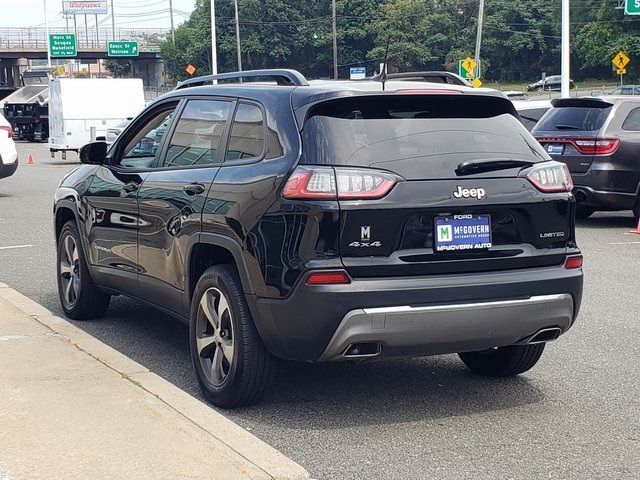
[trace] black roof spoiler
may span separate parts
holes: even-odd
[[[603,98],[595,97],[580,97],[578,98],[559,98],[551,100],[551,105],[554,107],[571,107],[594,108],[607,108],[613,106],[613,103],[610,102]]]
[[[306,78],[299,71],[288,69],[263,69],[259,70],[252,70],[240,72],[233,72],[214,75],[208,75],[189,79],[179,83],[175,90],[191,87],[211,84],[219,80],[236,80],[240,81],[245,78],[262,78],[275,80],[278,85],[285,86],[308,86],[309,84]]]

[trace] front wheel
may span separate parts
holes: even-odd
[[[71,219],[63,227],[58,238],[57,253],[57,274],[59,295],[62,307],[67,317],[76,320],[83,320],[101,317],[107,311],[110,301],[110,296],[98,290],[92,280],[85,258],[78,230],[75,222]]]
[[[539,360],[543,352],[545,347],[544,343],[529,345],[514,345],[502,347],[476,352],[459,353],[459,357],[469,369],[478,374],[495,377],[501,377],[514,376],[525,372],[531,369]]]
[[[238,275],[233,267],[228,265],[221,265],[207,269],[197,283],[192,302],[190,318],[190,342],[192,361],[204,396],[211,402],[219,407],[228,408],[250,405],[258,402],[270,382],[274,366],[274,359],[266,349],[257,331],[250,313]]]

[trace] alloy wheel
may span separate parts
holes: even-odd
[[[201,368],[206,378],[212,385],[219,387],[225,382],[233,364],[234,350],[234,333],[230,307],[226,298],[220,290],[212,287],[205,291],[199,303],[196,326],[196,346]]]
[[[75,241],[72,235],[66,235],[62,240],[62,246],[59,263],[60,263],[61,291],[63,298],[68,307],[73,307],[77,301],[80,290],[80,267],[78,249]]]

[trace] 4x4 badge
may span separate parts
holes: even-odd
[[[480,200],[486,196],[486,192],[484,188],[472,188],[468,189],[466,188],[462,188],[459,184],[456,189],[453,193],[454,198],[474,198]]]

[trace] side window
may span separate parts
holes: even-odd
[[[632,110],[628,115],[624,122],[623,121],[622,129],[628,131],[640,131],[640,107],[639,107]]]
[[[125,148],[123,157],[120,162],[120,166],[127,168],[150,168],[161,150],[161,146],[164,135],[171,121],[175,109],[177,105],[174,105],[169,108],[163,109],[154,115],[130,140]]]
[[[226,160],[232,160],[258,158],[262,156],[265,152],[265,141],[264,122],[262,110],[258,106],[241,103],[238,107],[234,118],[226,154]]]
[[[216,163],[216,156],[229,114],[231,103],[227,101],[213,100],[190,100],[177,121],[175,129],[169,143],[164,160],[160,167],[190,166],[197,165],[208,165]]]

